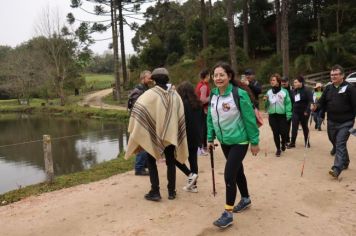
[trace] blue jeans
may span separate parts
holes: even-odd
[[[336,151],[336,153],[333,167],[337,167],[339,171],[342,171],[344,165],[348,165],[350,161],[347,148],[347,142],[350,135],[349,130],[353,127],[354,123],[354,121],[349,121],[342,123],[338,123],[328,120],[327,129],[329,139]]]
[[[146,166],[148,153],[146,151],[143,151],[139,152],[136,156],[135,167],[135,171],[138,172],[143,171]]]

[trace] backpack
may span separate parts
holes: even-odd
[[[128,96],[127,107],[128,110],[130,111],[133,107],[135,103],[139,96],[140,96],[145,92],[145,88],[142,84],[138,84],[130,93]]]
[[[238,87],[234,86],[233,87],[233,91],[232,89],[233,96],[235,103],[238,108],[240,112],[241,114],[242,112],[240,106],[240,97],[238,93]],[[254,111],[256,118],[256,123],[259,129],[263,124],[263,118],[259,110],[253,104]]]

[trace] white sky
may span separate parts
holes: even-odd
[[[63,22],[66,22],[66,16],[69,12],[73,13],[76,19],[85,20],[100,20],[111,19],[108,17],[102,17],[88,14],[80,9],[72,9],[70,6],[71,0],[0,0],[0,45],[6,45],[14,47],[36,36],[35,29],[36,24],[39,24],[40,18],[44,10],[49,8],[51,10],[58,11]],[[126,54],[133,54],[134,52],[131,42],[132,37],[134,37],[135,32],[131,31],[126,25],[124,29],[125,41],[125,48]],[[108,45],[112,40],[105,40],[107,41],[96,42],[91,48],[94,52],[100,54],[107,50],[108,50]],[[111,30],[109,30],[102,34],[96,34],[95,39],[102,39],[111,37]],[[83,8],[89,11],[93,12],[94,5],[83,0]],[[139,25],[145,21],[141,21],[130,19],[127,20],[130,22],[136,21]],[[147,7],[147,3],[145,5],[141,11]],[[142,18],[142,15],[138,15],[137,18]]]

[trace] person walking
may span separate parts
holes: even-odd
[[[294,81],[294,89],[293,94],[294,100],[292,118],[292,134],[291,141],[287,147],[289,149],[296,147],[296,142],[298,131],[299,124],[301,124],[303,130],[304,138],[304,143],[305,147],[310,147],[308,122],[310,115],[310,106],[313,102],[312,94],[310,90],[305,87],[305,81],[303,76],[298,76]]]
[[[130,113],[134,105],[137,100],[143,93],[149,89],[149,84],[152,82],[151,77],[151,72],[147,70],[140,72],[140,83],[137,85],[135,87],[130,93],[128,97],[128,103],[127,107]],[[138,153],[137,154],[135,160],[135,175],[140,176],[148,176],[149,174],[147,170],[146,171],[147,161],[147,153],[144,149]]]
[[[235,81],[235,73],[229,64],[221,62],[214,66],[213,71],[213,78],[215,86],[210,97],[210,104],[208,110],[207,120],[208,128],[208,149],[214,148],[214,139],[217,138],[221,145],[222,150],[226,159],[224,175],[226,190],[226,195],[225,210],[219,219],[215,220],[213,224],[218,227],[225,228],[233,223],[233,216],[232,212],[241,212],[250,206],[251,202],[248,190],[246,177],[244,173],[243,160],[247,153],[249,144],[251,144],[251,153],[256,156],[259,151],[259,132],[253,107],[253,94],[247,92],[249,89],[240,82]],[[240,202],[234,207],[238,186],[241,196]]]
[[[207,150],[207,128],[206,123],[208,107],[210,91],[209,82],[210,78],[210,74],[208,70],[204,69],[199,73],[200,80],[195,89],[195,91],[199,99],[203,105],[203,111],[202,117],[200,122],[202,123],[200,132],[201,134],[201,142],[198,149],[198,155],[208,155]]]
[[[320,109],[315,109],[317,110],[313,111],[312,112],[313,119],[315,123],[315,129],[318,129],[316,130],[321,131],[322,120],[323,120],[321,116],[322,114],[322,110]],[[314,104],[317,103],[320,98],[322,94],[323,88],[321,83],[317,83],[314,88],[313,97],[313,102]]]
[[[200,133],[202,124],[201,119],[203,112],[202,103],[198,98],[196,94],[193,86],[190,82],[184,81],[177,88],[177,92],[181,97],[184,105],[184,109],[186,125],[187,138],[189,154],[188,158],[190,170],[186,165],[176,161],[176,165],[187,177],[187,185],[183,187],[184,191],[196,193],[198,192],[197,184],[198,172],[198,166],[197,153],[198,147],[201,142],[201,137]]]
[[[339,65],[335,65],[331,68],[330,75],[332,84],[327,85],[316,105],[314,106],[312,110],[321,109],[327,113],[327,129],[328,137],[333,147],[330,153],[331,155],[335,155],[334,163],[329,172],[329,174],[335,178],[337,178],[343,170],[348,169],[350,161],[347,148],[347,144],[350,134],[349,130],[351,130],[354,125],[356,113],[356,88],[344,80],[344,76],[345,76],[343,67]]]
[[[292,90],[293,90],[292,86],[289,85],[289,81],[288,77],[283,77],[281,80],[281,84],[282,88],[286,89],[288,91],[291,102],[291,107],[293,113],[293,109],[294,99]],[[291,140],[290,137],[292,135],[290,135],[292,119],[288,119],[290,120],[287,120],[287,138],[286,142],[287,146],[289,144]]]
[[[125,156],[127,160],[133,153],[137,153],[143,149],[148,153],[147,161],[151,185],[150,191],[144,196],[146,200],[157,201],[161,200],[158,171],[157,169],[156,160],[161,159],[164,155],[167,167],[168,193],[168,199],[172,200],[176,198],[176,172],[175,159],[181,163],[185,163],[188,157],[188,148],[186,136],[186,129],[183,102],[175,89],[168,88],[167,84],[169,80],[169,72],[164,68],[156,68],[152,73],[151,79],[157,84],[152,88],[148,90],[138,98],[132,109],[128,129],[130,135]]]
[[[244,85],[248,86],[250,90],[251,90],[254,97],[254,104],[257,109],[259,109],[259,96],[262,92],[262,87],[259,82],[255,79],[255,72],[251,69],[246,69],[244,75],[245,75],[245,79],[241,81]]]
[[[291,107],[291,103],[288,91],[281,87],[281,76],[277,73],[270,76],[270,84],[273,88],[269,89],[264,97],[265,103],[265,107],[269,115],[269,123],[272,130],[275,144],[277,150],[275,155],[280,158],[281,152],[286,150],[287,134],[288,127],[287,126],[287,120],[290,120],[292,116]]]

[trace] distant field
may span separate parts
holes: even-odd
[[[86,84],[83,88],[83,92],[86,92],[110,88],[112,83],[114,83],[114,76],[111,74],[86,74],[84,75],[86,83]]]

